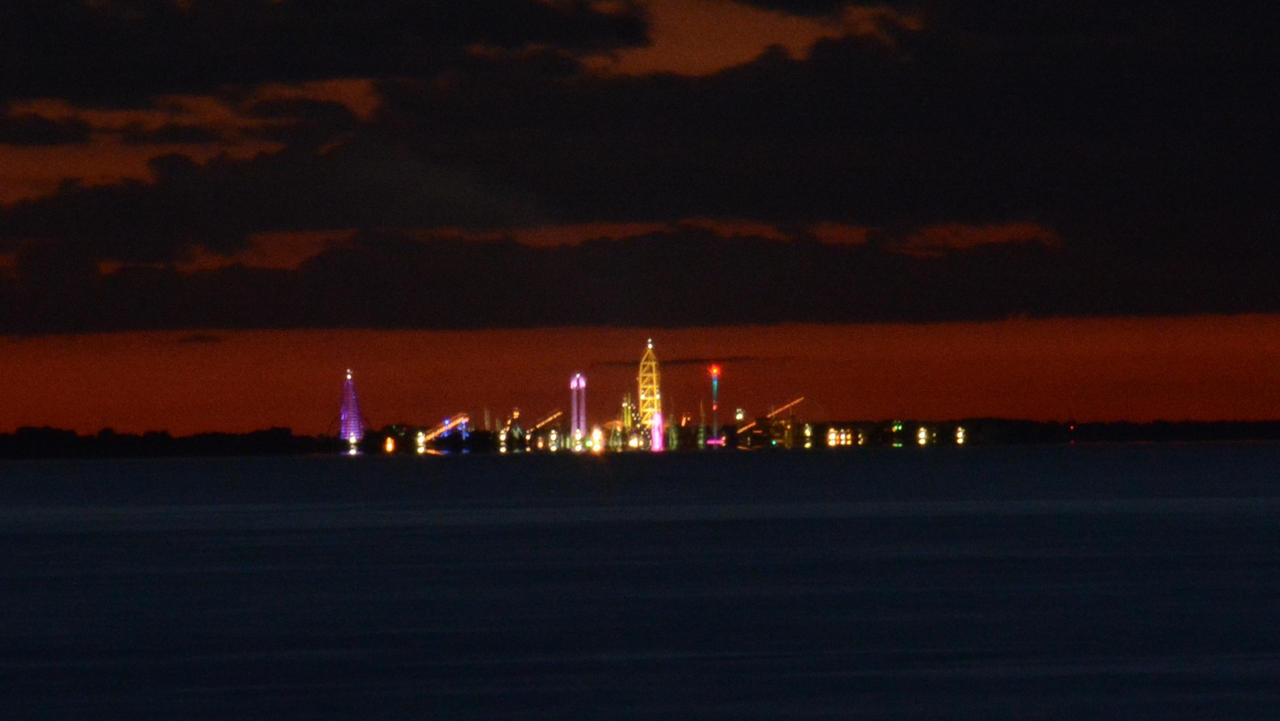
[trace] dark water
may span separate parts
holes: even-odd
[[[636,457],[297,458],[6,463],[0,469],[0,717],[17,719],[748,718],[777,719],[1280,719],[1280,445],[1005,448],[857,453]]]

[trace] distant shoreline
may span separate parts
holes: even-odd
[[[1080,423],[1027,421],[1014,419],[982,418],[935,422],[914,420],[892,421],[861,421],[797,424],[781,442],[768,446],[756,445],[752,450],[804,452],[831,451],[855,453],[866,448],[955,447],[956,431],[962,428],[963,446],[1095,443],[1159,443],[1280,441],[1280,420],[1265,421],[1105,422]],[[243,456],[338,454],[347,450],[347,444],[334,437],[295,435],[290,429],[278,427],[244,433],[210,432],[178,437],[162,431],[128,434],[105,430],[91,436],[51,427],[26,427],[0,435],[0,459]],[[368,432],[359,447],[366,455],[384,455],[387,439],[392,437],[396,455],[412,455],[416,451],[411,439],[416,429],[395,426]],[[436,440],[430,450],[437,453],[498,453],[495,432],[475,431],[466,436],[450,435]],[[673,452],[741,452],[720,450],[700,451],[691,443]],[[841,434],[862,441],[833,442]],[[532,455],[549,451],[529,450]]]

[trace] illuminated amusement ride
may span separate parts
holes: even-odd
[[[343,389],[339,420],[339,437],[348,444],[348,452],[353,455],[359,453],[359,445],[364,436],[365,425],[359,407],[358,399],[351,369],[347,369]]]
[[[641,359],[637,379],[639,400],[638,405],[640,426],[647,435],[649,449],[655,451],[663,451],[663,421],[661,406],[660,380],[658,362],[653,350],[653,342],[651,338],[647,342],[646,350]]]

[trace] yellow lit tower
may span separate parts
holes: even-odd
[[[640,425],[650,433],[650,442],[652,450],[661,450],[663,429],[661,407],[660,381],[658,362],[654,353],[651,337],[647,343],[647,348],[639,364],[638,385],[639,400],[638,405]]]

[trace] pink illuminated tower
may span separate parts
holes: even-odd
[[[341,439],[349,444],[353,450],[363,438],[364,425],[353,380],[352,371],[348,368],[343,386],[343,394],[340,415],[340,425],[339,434]]]
[[[580,373],[576,373],[570,381],[571,399],[570,427],[571,438],[575,448],[587,435],[586,410],[585,394],[586,390],[586,377]]]

